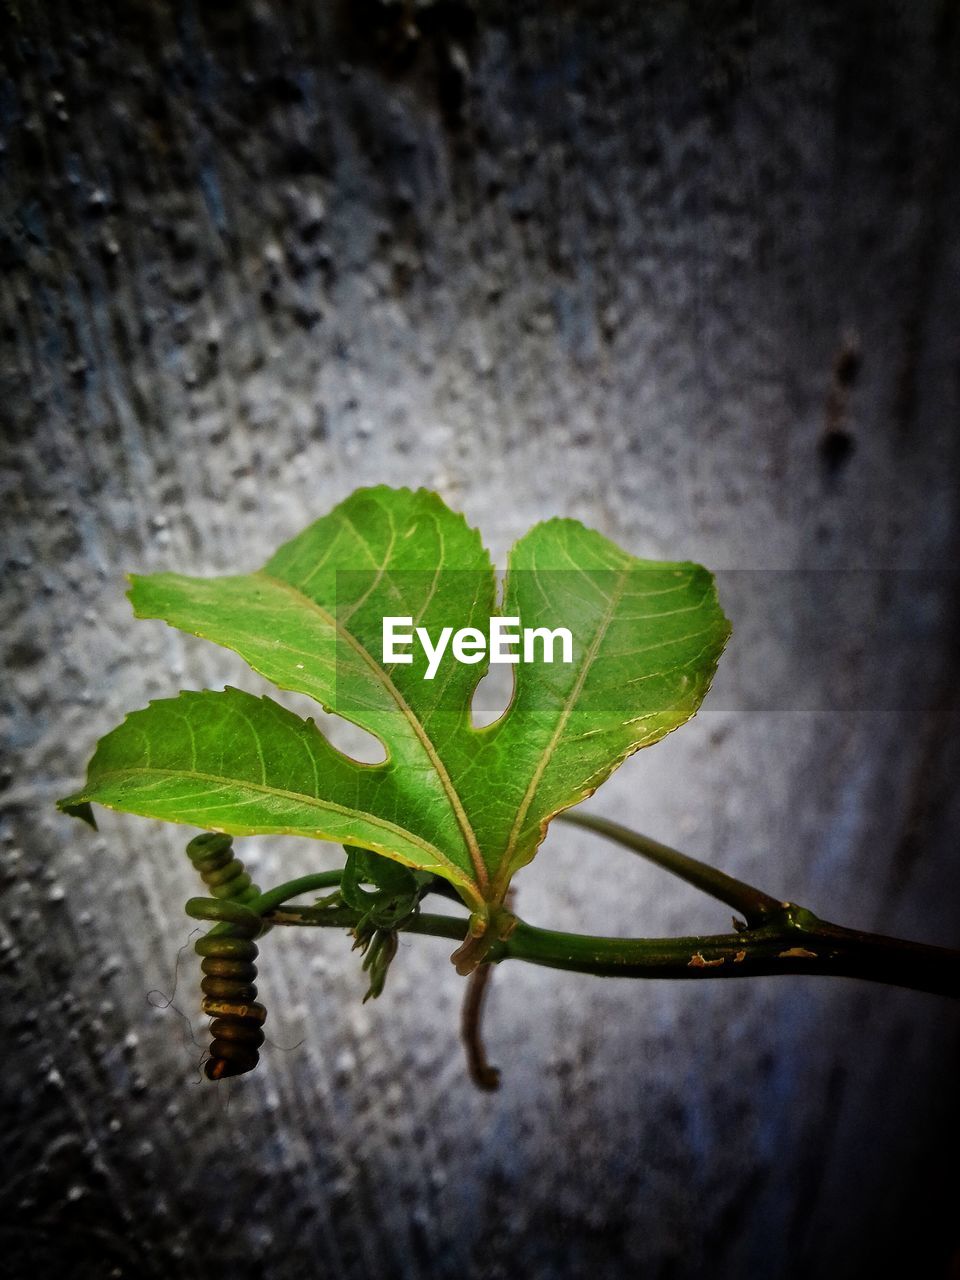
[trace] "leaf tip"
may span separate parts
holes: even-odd
[[[66,815],[78,818],[96,831],[97,825],[90,802],[72,797],[68,797],[57,801],[57,808]]]
[[[127,584],[126,597],[131,605],[134,616],[139,619],[143,619],[148,616],[141,611],[141,602],[139,595],[142,584],[147,581],[148,575],[139,574],[134,572],[127,572],[123,575]]]

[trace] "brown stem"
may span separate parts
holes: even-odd
[[[482,1014],[485,997],[493,966],[488,963],[482,963],[468,976],[461,1016],[461,1036],[465,1049],[469,1074],[474,1084],[483,1091],[496,1091],[500,1085],[500,1070],[489,1063],[482,1037]]]

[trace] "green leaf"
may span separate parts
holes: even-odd
[[[365,914],[364,925],[368,922],[375,928],[393,928],[415,910],[426,885],[433,882],[433,878],[422,873],[419,882],[414,873],[388,859],[364,849],[346,846],[347,856],[340,883],[340,895],[344,903]],[[362,889],[362,882],[376,886],[373,890]]]
[[[425,679],[427,658],[416,644],[410,665],[380,663],[383,616],[410,616],[435,639],[442,627],[486,629],[497,609],[495,574],[478,534],[431,493],[381,487],[357,492],[278,551],[262,570],[248,575],[206,579],[167,574],[133,578],[130,595],[138,617],[157,618],[235,650],[278,687],[302,693],[378,737],[388,754],[382,765],[362,765],[335,750],[311,721],[303,721],[271,702],[228,689],[153,703],[103,739],[90,765],[87,785],[60,805],[71,812],[91,803],[237,834],[283,832],[345,842],[447,878],[480,914],[500,906],[513,873],[532,858],[552,816],[586,798],[634,751],[657,740],[693,716],[709,686],[729,631],[709,573],[698,565],[640,561],[574,520],[553,520],[535,527],[516,544],[510,556],[503,611],[526,627],[569,628],[573,638],[573,661],[519,663],[511,705],[496,723],[476,730],[469,707],[487,660],[467,666],[446,653],[434,679]]]
[[[412,867],[442,875],[470,894],[473,886],[468,874],[431,840],[428,814],[422,824],[402,826],[389,815],[403,806],[404,798],[396,789],[401,777],[396,771],[356,763],[335,750],[310,720],[304,721],[272,701],[228,687],[223,692],[182,692],[177,698],[154,701],[146,709],[130,714],[122,725],[102,739],[91,762],[84,796],[109,808],[240,835],[260,833],[293,834],[363,846]],[[60,802],[59,808],[71,813],[83,800],[76,796]]]

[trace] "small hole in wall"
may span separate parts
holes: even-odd
[[[820,438],[818,449],[821,460],[828,473],[835,475],[844,467],[854,453],[856,443],[854,438],[849,431],[841,427],[836,427],[824,433]]]

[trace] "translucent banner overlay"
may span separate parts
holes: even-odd
[[[482,677],[491,670],[486,692],[502,710],[513,682],[517,714],[566,708],[586,733],[591,715],[637,717],[699,696],[721,641],[713,581],[692,566],[667,564],[617,571],[609,569],[518,571],[496,589],[489,574],[471,571],[342,571],[337,574],[336,708],[345,716],[356,701],[390,712],[409,705],[436,719],[460,719]],[[953,572],[902,571],[730,570],[715,574],[716,600],[733,627],[703,711],[809,712],[898,710],[911,700],[923,705],[932,695],[947,629],[955,627],[960,574]],[[515,616],[515,644],[500,642],[501,653],[516,653],[520,662],[489,665],[492,614]],[[392,618],[393,654],[384,659],[385,619]]]

